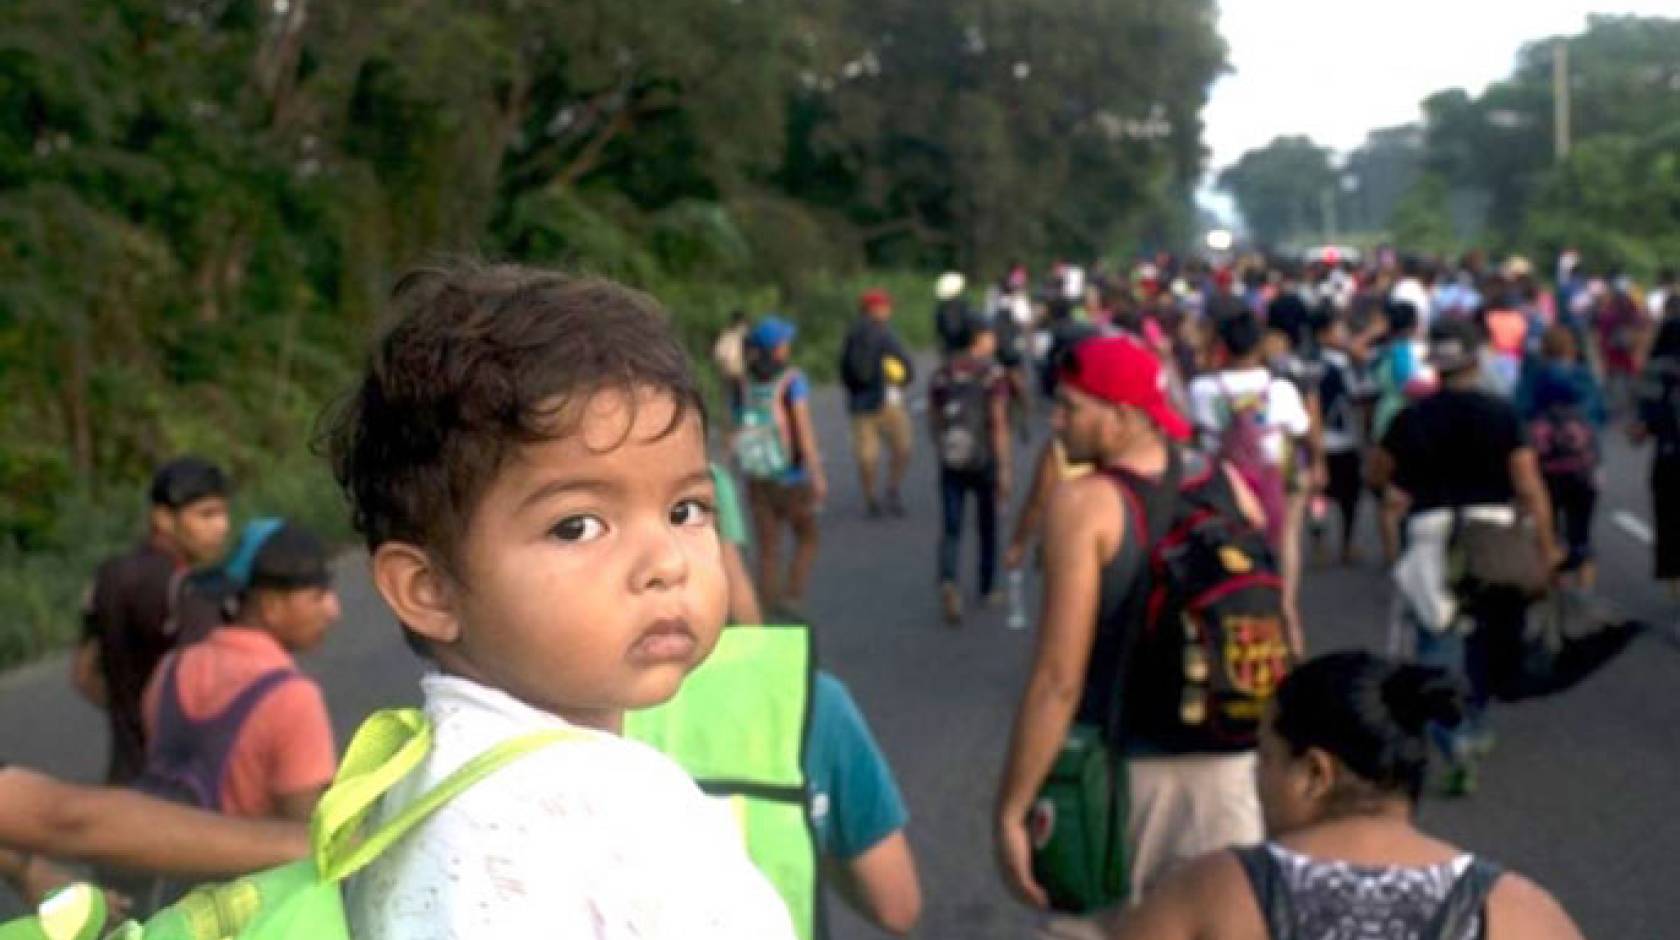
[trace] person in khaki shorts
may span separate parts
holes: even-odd
[[[1183,863],[1225,846],[1255,843],[1263,837],[1262,816],[1254,784],[1255,751],[1217,752],[1190,751],[1149,737],[1151,729],[1137,719],[1153,701],[1124,659],[1144,625],[1151,584],[1138,573],[1175,510],[1185,442],[1192,428],[1168,403],[1162,365],[1146,347],[1128,336],[1086,338],[1060,357],[1053,426],[1069,461],[1092,464],[1093,472],[1058,485],[1051,497],[1043,536],[1046,580],[1037,651],[1016,717],[995,807],[994,843],[1005,884],[1020,900],[1043,912],[1037,936],[1051,938],[1101,937],[1100,916],[1071,917],[1051,912],[1049,895],[1033,875],[1028,817],[1073,723],[1107,727],[1115,701],[1123,702],[1113,743],[1125,752],[1128,797],[1126,843],[1132,900],[1147,896],[1152,887]],[[1232,467],[1223,468],[1235,508],[1253,525],[1264,519],[1258,503]],[[1136,509],[1128,509],[1118,480],[1136,496]]]
[[[868,515],[879,518],[884,507],[877,498],[875,482],[883,438],[890,456],[885,498],[885,511],[899,517],[905,514],[900,488],[910,465],[913,431],[902,391],[915,379],[910,354],[887,324],[892,314],[892,299],[884,290],[867,290],[859,299],[860,314],[843,343],[839,371],[848,393],[852,443]]]

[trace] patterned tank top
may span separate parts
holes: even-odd
[[[1274,940],[1479,940],[1483,935],[1485,899],[1501,870],[1468,854],[1427,867],[1367,866],[1311,858],[1271,843],[1237,851]]]

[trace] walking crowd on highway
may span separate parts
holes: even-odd
[[[1572,938],[1580,932],[1544,889],[1416,826],[1419,800],[1475,792],[1499,703],[1564,692],[1642,632],[1597,602],[1592,532],[1610,434],[1649,447],[1655,574],[1680,598],[1680,282],[1666,273],[1648,291],[1567,251],[1545,277],[1525,258],[1440,260],[1326,248],[1303,257],[1152,258],[1118,268],[1011,265],[985,286],[953,271],[937,279],[933,310],[904,310],[883,290],[865,292],[837,356],[864,518],[924,522],[939,546],[929,570],[931,629],[1032,628],[1037,636],[991,812],[998,871],[1048,937]],[[458,265],[408,274],[356,386],[326,421],[325,450],[366,548],[372,582],[425,671],[421,708],[379,711],[341,748],[320,687],[292,657],[317,645],[341,616],[328,545],[295,521],[261,517],[232,532],[229,477],[211,460],[182,456],[156,471],[141,540],[94,572],[70,680],[107,718],[110,757],[103,786],[80,786],[0,765],[0,870],[34,901],[75,880],[60,861],[92,863],[106,892],[74,887],[49,899],[36,926],[75,914],[97,938],[106,916],[136,918],[129,937],[823,937],[828,891],[886,932],[914,932],[923,905],[905,797],[847,685],[816,662],[807,592],[818,564],[835,447],[818,436],[795,316],[738,314],[711,348],[724,406],[714,406],[656,299],[610,281],[513,266]],[[1394,598],[1383,651],[1328,651],[1300,603],[1308,572],[1361,564],[1360,518],[1374,525]],[[893,329],[899,316],[931,317],[939,349],[919,360]],[[937,492],[906,488],[915,459],[937,463]],[[972,503],[979,563],[972,582],[960,568]],[[254,880],[189,890],[196,880],[268,869]]]

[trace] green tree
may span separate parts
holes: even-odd
[[[1303,136],[1277,138],[1264,147],[1246,152],[1237,163],[1221,172],[1218,186],[1232,194],[1253,237],[1262,244],[1277,246],[1321,233],[1325,200],[1337,199],[1338,181],[1329,161],[1329,151]]]

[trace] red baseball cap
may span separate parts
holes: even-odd
[[[871,289],[862,293],[859,299],[859,307],[864,310],[869,310],[892,306],[892,299],[889,293],[882,289]]]
[[[1190,437],[1191,427],[1173,408],[1166,398],[1167,378],[1156,356],[1130,335],[1089,338],[1074,347],[1059,379],[1081,392],[1111,403],[1127,405],[1143,410],[1169,438],[1183,441]]]

